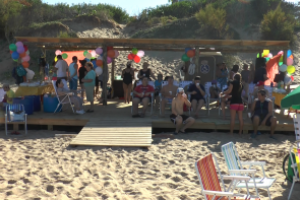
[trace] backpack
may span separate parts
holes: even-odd
[[[12,77],[15,79],[15,83],[19,85],[20,83],[24,82],[23,77],[24,76],[19,76],[17,72],[17,67],[14,67],[12,71]]]
[[[26,75],[27,73],[27,71],[22,67],[24,66],[19,66],[17,67],[16,68],[16,72],[18,76],[22,76],[21,77]]]

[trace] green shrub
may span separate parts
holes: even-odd
[[[211,34],[212,34],[218,38],[224,38],[228,34],[229,26],[226,22],[226,12],[224,9],[218,8],[214,8],[212,4],[210,4],[205,7],[206,8],[199,11],[199,12],[195,14],[195,17],[198,21],[201,26],[202,31],[205,31]]]
[[[288,15],[282,11],[280,3],[275,10],[272,10],[265,14],[263,20],[262,19],[260,30],[262,35],[262,39],[271,40],[288,40],[293,41],[294,34],[295,22],[294,18]]]
[[[78,37],[76,33],[72,32],[62,31],[61,30],[57,36],[59,38],[74,38]]]

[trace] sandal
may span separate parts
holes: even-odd
[[[180,130],[179,133],[187,134],[187,132]]]
[[[88,109],[86,112],[89,113],[93,113],[95,111],[93,110]]]

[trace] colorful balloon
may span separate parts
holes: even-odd
[[[108,57],[107,58],[107,64],[113,63],[112,62],[112,58]]]
[[[266,50],[263,50],[263,57],[267,57],[269,55],[270,51],[268,49],[264,49]]]
[[[103,57],[102,56],[98,56],[97,60],[103,60]]]
[[[22,66],[25,68],[28,68],[29,67],[29,63],[27,62],[22,62]]]
[[[28,49],[28,46],[26,45],[24,45],[24,47],[25,53]]]
[[[58,61],[57,57],[55,57],[54,60],[56,63]]]
[[[30,58],[27,54],[26,56],[22,58],[23,63],[24,62],[28,62],[30,59]]]
[[[137,53],[137,57],[138,55],[141,59],[145,54],[145,52],[141,50],[140,49]]]
[[[114,50],[110,50],[107,52],[107,56],[111,58],[114,58],[115,56],[115,51]]]
[[[24,47],[23,43],[21,41],[17,41],[19,42],[16,42],[16,46],[19,47]]]
[[[91,59],[91,57],[92,57],[90,53],[88,53],[90,52],[86,53],[85,57],[89,59]]]
[[[192,50],[192,48],[188,47],[185,48],[185,53],[186,53],[190,50]]]
[[[287,64],[288,66],[293,65],[293,59],[289,58],[287,58]]]
[[[56,56],[59,55],[63,54],[62,53],[60,50],[56,50],[55,53]]]
[[[291,66],[287,66],[287,71],[289,74],[293,74],[295,71],[295,67],[290,65]]]
[[[18,55],[22,58],[26,56],[27,55],[26,52],[24,52]]]
[[[101,60],[96,60],[96,65],[99,66],[103,66],[103,61]]]
[[[281,66],[280,64],[279,71],[282,72],[286,72],[287,70],[287,65],[283,64]]]
[[[28,56],[30,54],[29,50],[27,50],[26,53]]]
[[[137,48],[133,48],[132,51],[132,52],[135,56],[138,52],[138,49]]]
[[[88,53],[89,53],[86,49],[83,53],[83,54],[85,58]]]
[[[25,52],[25,50],[23,46],[19,46],[18,48],[17,46],[17,52],[20,54],[24,52]]]
[[[292,51],[290,50],[288,50],[287,53],[287,57],[290,57],[292,55]]]
[[[19,58],[19,56],[18,52],[15,51],[11,54],[12,58],[13,60],[14,58],[14,60]]]
[[[260,53],[258,53],[257,56],[258,59],[260,57]]]
[[[137,63],[139,63],[141,60],[139,56],[135,56],[134,58],[134,62]]]
[[[107,49],[107,51],[112,50],[113,50],[113,47],[112,46],[108,46]]]
[[[92,50],[91,53],[92,57],[95,57],[93,58],[97,57],[97,54],[95,50]]]
[[[191,58],[195,56],[195,52],[193,50],[189,50],[186,54],[189,58]]]
[[[63,59],[67,59],[68,57],[69,56],[65,53],[63,53],[62,56]]]
[[[17,50],[17,46],[15,44],[11,44],[10,43],[9,48],[11,51],[16,51]]]
[[[294,77],[292,76],[291,75],[291,80],[294,81]]]
[[[103,53],[103,49],[99,47],[95,50],[98,55],[102,54]]]
[[[270,58],[274,57],[273,56],[272,53],[269,53],[268,56]]]
[[[133,60],[135,56],[135,55],[131,53],[131,54],[128,55],[128,59],[131,60]]]
[[[283,51],[279,51],[277,55],[284,55],[284,52]]]
[[[182,58],[182,61],[186,62],[190,60],[190,58],[185,54],[183,54],[181,60]]]
[[[278,64],[279,66],[283,65],[283,62],[279,62]]]
[[[117,58],[119,56],[119,52],[117,50],[113,50],[115,51],[115,55],[114,58]]]
[[[267,62],[271,59],[268,57],[265,58],[266,62]]]
[[[96,67],[95,71],[97,75],[98,76],[99,76],[103,73],[103,69],[100,67]]]
[[[292,55],[288,58],[294,59],[294,56]]]

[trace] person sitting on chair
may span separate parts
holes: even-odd
[[[187,96],[184,92],[184,90],[183,88],[179,88],[178,87],[176,96],[172,101],[172,113],[170,116],[171,121],[176,125],[176,129],[174,133],[174,135],[177,135],[179,133],[186,133],[185,130],[191,126],[195,121],[195,119],[191,117],[187,116],[183,114],[183,109],[184,103],[187,107],[191,107],[191,103],[190,102],[187,98]],[[181,126],[184,125],[183,127]]]
[[[11,90],[9,84],[3,84],[3,90],[7,93],[4,96],[3,101],[0,103],[1,107],[6,106],[8,104],[12,104],[13,102],[13,98],[15,97],[15,93]]]
[[[204,95],[205,97],[205,89],[203,85],[199,83],[201,79],[200,76],[196,76],[194,79],[194,83],[190,85],[188,90],[188,94],[191,94],[191,98],[192,110],[193,108],[195,118],[198,118],[198,113],[201,109],[205,102]],[[198,103],[198,107],[197,105]]]
[[[154,88],[150,85],[148,85],[148,77],[144,76],[142,79],[142,84],[138,86],[136,86],[133,92],[134,96],[133,101],[132,99],[133,113],[132,117],[135,118],[140,117],[144,117],[147,110],[148,105],[151,100],[151,94],[154,93]],[[143,103],[143,112],[140,116],[138,113],[138,105],[139,103]]]
[[[168,84],[163,87],[161,91],[162,97],[162,102],[161,109],[162,116],[164,116],[165,108],[166,104],[171,104],[173,99],[176,95],[177,87],[173,83],[174,81],[173,76],[168,76]]]
[[[210,83],[212,84],[210,88],[209,87],[210,97],[213,98],[217,98],[219,97],[220,89],[219,87],[218,89],[217,82],[218,81],[214,80]]]
[[[258,98],[253,102],[251,112],[252,110],[252,117],[251,117],[253,124],[254,132],[251,136],[251,138],[255,138],[257,136],[257,132],[258,126],[263,125],[272,127],[271,128],[271,133],[270,138],[275,139],[274,134],[275,129],[277,122],[276,118],[273,115],[273,104],[271,100],[266,98],[266,89],[262,89],[258,91]]]
[[[56,81],[57,93],[60,99],[61,100],[68,101],[67,97],[66,99],[65,97],[69,92],[70,94],[70,90],[68,90],[64,88],[64,84],[62,80],[63,79],[60,79]],[[77,114],[84,114],[84,111],[82,106],[82,102],[83,102],[81,98],[77,96],[73,95],[69,95],[71,103],[74,104],[75,109]]]

